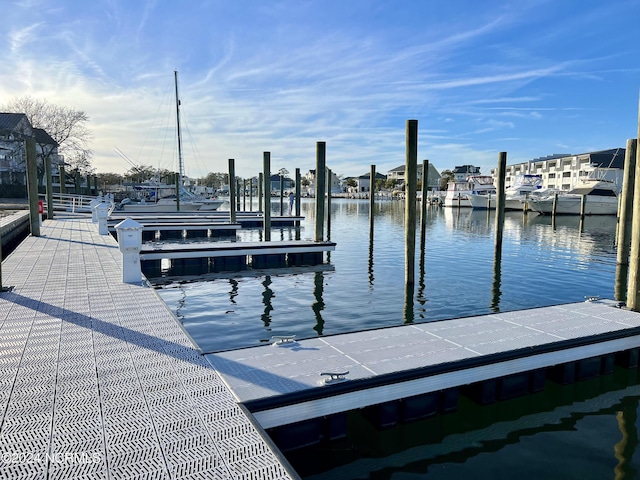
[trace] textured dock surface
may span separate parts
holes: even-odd
[[[97,227],[87,219],[63,219],[44,222],[40,237],[28,237],[2,264],[2,285],[12,290],[0,294],[0,478],[97,479],[141,478],[274,479],[295,477],[274,448],[236,402],[218,374],[201,355],[154,290],[142,285],[122,284],[121,254],[113,237],[99,235]]]

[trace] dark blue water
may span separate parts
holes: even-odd
[[[406,306],[404,247],[404,203],[389,200],[376,206],[373,241],[369,234],[368,201],[333,199],[330,238],[338,244],[329,257],[330,265],[320,268],[305,268],[246,272],[242,275],[219,275],[208,281],[187,282],[184,278],[158,290],[159,294],[178,315],[187,330],[206,352],[260,344],[275,334],[304,338],[388,326],[544,306],[583,300],[585,296],[614,297],[615,259],[615,217],[588,217],[581,223],[576,217],[558,217],[554,226],[550,218],[513,212],[506,215],[501,263],[495,260],[494,235],[494,214],[481,211],[428,207],[423,261],[417,248],[415,270],[415,289]],[[294,228],[274,229],[271,240],[314,237],[313,202],[303,202],[303,213],[307,218],[297,233]],[[257,240],[261,238],[261,230],[241,231],[238,240]],[[416,234],[416,246],[421,244],[419,227]]]

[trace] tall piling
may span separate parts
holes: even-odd
[[[260,172],[258,176],[258,189],[257,193],[258,199],[258,212],[263,212],[263,187],[264,181],[262,172]]]
[[[301,179],[300,168],[296,168],[295,171],[295,216],[300,216],[301,212]],[[299,222],[296,223],[299,225]]]
[[[495,250],[502,249],[503,232],[505,212],[505,180],[507,156],[507,152],[500,152],[499,156],[497,172],[496,199],[496,214],[495,237]]]
[[[629,279],[627,293],[627,307],[637,312],[640,308],[640,284],[639,280],[640,270],[640,213],[640,188],[634,188],[633,201],[633,212],[637,213],[633,216],[632,223],[630,260],[629,265]],[[638,137],[636,141],[635,185],[640,185],[640,149],[637,145],[640,140],[640,103],[638,113]]]
[[[316,147],[316,173],[315,177],[316,182],[315,195],[315,234],[314,241],[321,243],[324,239],[325,193],[326,169],[326,142],[317,142]]]
[[[45,160],[46,193],[47,211],[47,219],[51,220],[54,218],[53,195],[52,177],[51,164],[51,157],[47,157]]]
[[[263,188],[264,196],[264,206],[263,221],[264,241],[271,241],[271,212],[270,179],[271,175],[270,172],[270,152],[263,152],[263,178],[264,184]]]
[[[249,178],[249,211],[252,212],[253,210],[253,176],[250,180]]]
[[[424,246],[426,242],[426,223],[427,207],[428,185],[428,176],[429,160],[423,160],[422,169],[421,202],[420,245],[420,255],[421,263],[423,263],[424,255]]]
[[[236,205],[237,211],[240,211],[241,205],[241,197],[240,178],[236,179]]]
[[[628,265],[629,261],[630,243],[631,231],[633,223],[633,202],[635,186],[636,153],[637,147],[637,139],[628,139],[626,144],[625,163],[623,173],[624,176],[622,186],[621,199],[619,209],[619,215],[617,237],[617,265]]]
[[[27,184],[28,202],[29,206],[30,220],[31,235],[35,237],[40,237],[40,224],[38,210],[38,199],[37,176],[37,159],[35,138],[29,137],[26,140],[26,162]]]
[[[408,290],[410,285],[412,294],[415,281],[415,244],[416,222],[416,191],[417,169],[418,126],[418,120],[407,120],[406,125],[406,146],[405,189],[405,283]]]
[[[229,189],[228,193],[229,197],[229,221],[232,225],[236,223],[236,208],[234,199],[235,199],[235,159],[229,159],[228,161]]]
[[[59,189],[59,193],[62,194],[66,194],[66,174],[65,169],[63,165],[59,165],[59,185],[60,183]]]
[[[331,230],[331,183],[332,173],[331,169],[327,168],[326,170],[327,182],[327,240],[330,240]]]
[[[281,173],[279,177],[280,203],[280,216],[284,216],[284,177]]]
[[[373,235],[374,227],[374,219],[375,197],[375,188],[376,166],[371,164],[370,169],[370,174],[369,197],[369,223],[370,237],[374,236]]]

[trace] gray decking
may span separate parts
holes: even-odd
[[[640,313],[615,308],[616,302],[603,300],[402,326],[308,339],[296,342],[254,347],[206,355],[233,391],[239,401],[250,405],[267,399],[272,406],[255,412],[255,416],[264,428],[269,428],[459,386],[636,348],[640,346]],[[322,393],[333,387],[324,383],[322,372],[348,372],[344,381],[329,383],[341,387],[331,395]],[[367,380],[369,384],[349,390],[348,382]],[[411,376],[401,376],[406,372],[417,372]]]
[[[97,226],[86,219],[45,221],[40,238],[29,237],[2,264],[2,283],[13,290],[0,294],[0,478],[106,478],[191,478],[258,479],[295,477],[237,403],[217,373],[200,354],[152,288],[121,283],[121,256],[113,237],[97,235]]]

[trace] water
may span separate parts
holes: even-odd
[[[416,284],[412,302],[406,302],[404,263],[404,215],[402,202],[390,201],[377,204],[373,242],[369,235],[368,201],[332,199],[331,240],[337,243],[336,250],[329,255],[330,264],[320,268],[303,268],[247,272],[243,275],[217,275],[214,280],[193,282],[182,279],[158,290],[159,294],[177,314],[186,329],[203,350],[208,352],[254,345],[269,341],[272,335],[293,335],[304,338],[396,325],[544,306],[583,300],[586,295],[614,298],[615,260],[615,217],[585,217],[581,231],[578,217],[557,217],[555,229],[549,218],[513,212],[506,215],[501,265],[494,261],[494,214],[483,211],[429,208],[426,223],[426,241],[424,263],[416,253]],[[306,220],[300,228],[299,237],[313,238],[314,204],[309,201],[302,204]],[[295,228],[285,228],[272,231],[272,240],[296,238]],[[257,240],[261,238],[260,230],[240,232],[239,240]],[[420,246],[420,231],[418,227],[416,245]]]
[[[368,202],[333,199],[330,238],[338,244],[330,256],[330,266],[232,274],[210,280],[178,279],[157,289],[159,294],[178,315],[184,326],[205,352],[262,344],[277,334],[294,334],[302,338],[388,326],[583,301],[585,296],[615,297],[616,245],[614,217],[558,217],[553,225],[550,218],[511,212],[506,214],[501,263],[495,261],[493,212],[428,208],[424,261],[416,253],[416,284],[413,293],[404,286],[404,214],[402,202],[386,202],[376,205],[374,241],[369,238]],[[637,421],[640,392],[637,370],[616,369],[614,374],[562,387],[548,380],[542,393],[480,407],[461,395],[457,412],[379,431],[358,412],[348,413],[348,438],[285,454],[302,478],[318,479],[511,478],[533,479],[546,478],[636,478],[640,464],[633,457],[638,444]],[[313,203],[303,203],[303,213],[307,218],[298,232],[295,228],[273,229],[272,240],[313,236]],[[241,232],[239,239],[260,240],[260,230]],[[415,242],[420,245],[420,227]]]

